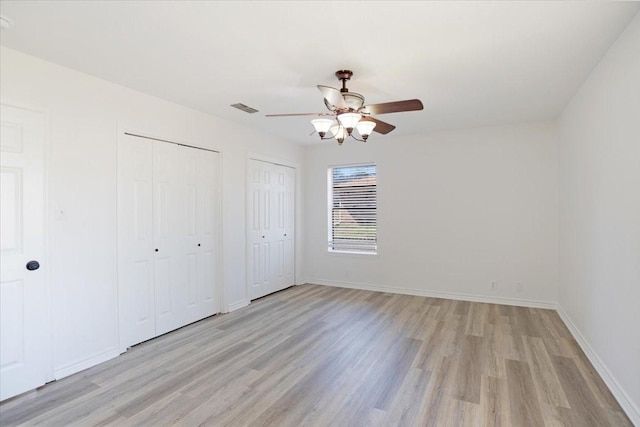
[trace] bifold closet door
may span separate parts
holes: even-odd
[[[219,153],[155,141],[154,146],[154,249],[156,317],[156,334],[159,335],[216,313],[220,311],[216,280],[218,274],[217,261],[219,254],[217,248],[219,224],[219,184],[217,180],[219,167]]]
[[[220,242],[218,233],[220,229],[220,163],[219,154],[205,150],[183,149],[185,173],[184,200],[185,216],[182,244],[186,267],[184,305],[186,324],[220,312],[220,297],[218,292],[220,281]]]
[[[184,309],[186,305],[187,270],[185,250],[182,240],[185,234],[185,206],[186,198],[184,192],[186,178],[185,157],[181,146],[153,140],[153,225],[155,302],[156,336],[181,327],[186,323]]]
[[[132,136],[125,136],[119,146],[118,208],[119,248],[119,281],[122,343],[125,348],[220,312],[220,297],[218,289],[220,270],[220,210],[219,153]]]
[[[118,270],[119,310],[121,345],[125,347],[156,337],[153,228],[153,140],[129,136],[124,136],[118,146]]]
[[[248,176],[248,277],[250,299],[255,299],[290,286],[294,285],[294,247],[294,169],[262,161],[249,159]]]
[[[294,172],[292,168],[279,165],[272,165],[271,171],[273,179],[271,187],[272,197],[271,211],[272,229],[270,234],[272,246],[271,266],[269,270],[272,274],[273,291],[284,289],[294,284],[293,269],[294,258],[293,245],[293,232],[294,199],[293,188]]]
[[[248,228],[247,232],[248,260],[248,270],[249,296],[252,300],[271,293],[270,255],[271,251],[270,247],[271,243],[267,237],[271,225],[269,208],[271,197],[271,177],[270,164],[250,159],[248,167],[248,186],[247,209]]]

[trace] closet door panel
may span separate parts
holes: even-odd
[[[171,326],[163,326],[171,322],[170,318],[175,315],[175,307],[172,306],[172,296],[171,281],[170,277],[171,273],[171,258],[167,256],[158,256],[155,260],[154,265],[156,318],[161,326],[160,329],[163,330]]]
[[[284,166],[284,194],[283,217],[284,225],[282,229],[284,249],[283,266],[283,288],[295,285],[295,279],[294,270],[295,262],[294,241],[295,231],[294,227],[295,221],[295,169]]]
[[[198,289],[199,319],[220,312],[220,296],[217,291],[221,285],[221,272],[219,267],[221,263],[220,238],[221,220],[220,215],[221,208],[220,157],[219,153],[206,151],[198,154],[198,185],[197,189],[198,199],[198,212],[202,212],[202,217],[198,218],[197,232],[199,236],[198,243]]]
[[[217,289],[221,281],[220,225],[220,157],[218,153],[132,136],[125,136],[119,144],[118,173],[118,210],[120,325],[123,349],[214,314],[220,312],[220,293]]]
[[[272,261],[271,263],[272,255],[271,251],[272,247],[271,242],[268,241],[263,243],[261,249],[262,261],[261,265],[262,269],[261,274],[261,284],[260,282],[261,291],[259,297],[266,295],[273,292],[272,279]]]
[[[248,245],[251,249],[248,259],[249,287],[249,298],[255,299],[270,293],[269,268],[270,258],[268,240],[268,232],[270,228],[270,192],[266,189],[270,180],[270,171],[267,163],[262,162],[251,159],[248,164],[248,176],[249,180],[248,191],[248,210],[249,214]]]
[[[198,300],[198,259],[199,255],[198,246],[198,218],[199,220],[198,205],[197,162],[193,156],[189,155],[186,164],[185,203],[185,222],[184,235],[182,241],[183,249],[186,255],[187,275],[187,282],[185,315],[188,323],[198,316],[190,314],[197,310]],[[192,149],[189,151],[196,151]]]
[[[153,153],[154,197],[153,203],[155,256],[154,261],[154,273],[156,293],[156,334],[159,335],[178,328],[184,325],[185,317],[183,308],[186,304],[186,257],[181,240],[185,227],[184,178],[184,159],[178,145],[154,141]]]
[[[130,305],[133,321],[138,334],[142,337],[155,335],[155,291],[153,279],[152,224],[152,212],[151,181],[138,176],[136,181],[132,183],[133,189],[133,196],[132,203],[129,207],[132,214],[131,220],[134,225],[134,231],[124,243],[126,256],[126,260],[123,267],[128,270],[126,274],[132,280],[128,281],[127,286],[134,298],[135,303]],[[138,172],[146,175],[146,171],[136,167]]]
[[[256,296],[259,292],[259,288],[262,280],[262,258],[261,253],[262,245],[259,243],[252,243],[251,246],[249,260],[249,270],[250,276],[249,280],[250,286],[250,296],[252,299],[258,297]]]
[[[207,151],[183,147],[187,158],[186,189],[187,199],[187,229],[184,237],[185,249],[189,258],[188,266],[189,278],[186,312],[187,322],[193,322],[214,314],[220,311],[220,299],[216,291],[218,284],[219,271],[217,267],[218,263],[220,239],[219,198],[220,194],[219,171],[219,154]]]
[[[150,261],[141,260],[133,263],[131,267],[131,276],[133,284],[131,291],[132,299],[136,302],[134,310],[132,310],[134,328],[145,327],[146,324],[155,324],[155,311],[153,298],[149,297],[154,295],[153,267]],[[140,335],[143,340],[155,335],[155,328],[149,328],[149,332]]]
[[[190,323],[198,319],[198,282],[199,268],[198,264],[199,250],[198,246],[199,234],[199,222],[202,216],[199,200],[198,187],[199,183],[198,156],[199,150],[186,147],[179,147],[183,158],[183,166],[185,178],[183,185],[183,189],[185,197],[184,211],[185,217],[183,233],[180,237],[181,250],[186,255],[187,278],[186,283],[186,287],[183,291],[185,294],[185,304],[182,308],[184,312],[185,323]]]
[[[271,190],[274,196],[274,202],[271,207],[273,220],[273,229],[271,234],[272,248],[273,253],[271,266],[273,282],[273,291],[284,289],[286,286],[284,280],[285,246],[285,204],[286,190],[285,186],[286,176],[285,167],[277,165],[272,165],[274,179]]]
[[[294,284],[293,263],[294,252],[293,245],[293,216],[294,196],[293,187],[294,177],[292,168],[251,159],[249,163],[248,178],[248,239],[247,243],[248,251],[248,278],[250,299],[254,299],[285,288]]]
[[[277,272],[277,249],[275,243],[275,235],[277,228],[277,214],[275,208],[277,201],[277,194],[276,190],[277,184],[277,176],[274,170],[274,165],[263,162],[263,181],[262,185],[263,201],[263,208],[262,212],[263,222],[263,233],[264,237],[262,246],[263,262],[262,281],[263,295],[269,294],[277,290],[276,274]]]
[[[216,256],[213,250],[209,250],[202,253],[199,265],[203,267],[199,270],[198,293],[199,300],[204,304],[204,316],[208,316],[220,312],[220,305],[219,298],[216,291],[217,288],[216,283],[218,282],[217,278],[219,275],[215,265],[217,265]]]
[[[125,348],[129,346],[149,339],[155,336],[155,293],[153,263],[153,222],[152,209],[153,171],[151,162],[153,146],[152,141],[124,135],[118,145],[118,268],[120,317],[121,347]]]
[[[192,253],[187,255],[187,311],[194,310],[198,303],[198,289],[200,278],[198,277],[199,273],[198,264],[198,254]],[[189,321],[191,321],[190,316],[187,316]]]

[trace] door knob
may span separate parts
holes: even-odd
[[[30,260],[26,265],[27,270],[32,271],[39,269],[40,265],[38,261],[34,260]]]

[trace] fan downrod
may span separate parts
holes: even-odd
[[[342,81],[342,87],[340,90],[341,93],[349,92],[346,86],[346,81],[350,80],[353,74],[354,73],[350,70],[337,70],[335,74],[338,79],[338,80]]]

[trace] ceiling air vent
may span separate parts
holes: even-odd
[[[232,104],[231,106],[247,113],[252,114],[258,112],[258,110],[241,103],[235,103],[237,104]]]

